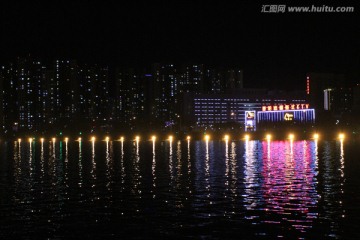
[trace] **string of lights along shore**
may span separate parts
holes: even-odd
[[[251,76],[246,76],[241,66],[219,67],[202,64],[185,64],[155,63],[143,68],[115,67],[111,68],[95,64],[80,63],[75,60],[54,60],[46,63],[31,55],[23,57],[19,57],[0,66],[0,115],[1,135],[16,137],[32,134],[39,136],[60,136],[64,133],[71,136],[98,133],[145,132],[149,129],[161,132],[173,132],[184,135],[193,132],[227,131],[231,130],[249,132],[261,130],[299,128],[314,130],[320,124],[326,127],[335,126],[343,130],[349,130],[360,112],[360,85],[353,81],[348,81],[346,74],[322,73],[304,73],[303,89],[283,91],[280,85],[270,89],[243,87],[251,81]]]
[[[107,136],[103,138],[97,138],[96,136],[92,136],[89,138],[84,138],[80,137],[73,139],[66,137],[59,139],[53,137],[48,139],[42,138],[37,139],[33,137],[26,138],[30,144],[32,143],[39,142],[43,143],[46,141],[54,143],[58,141],[67,143],[72,140],[77,142],[88,141],[92,142],[101,141],[107,142],[114,141],[123,142],[127,141],[132,142],[151,141],[154,142],[158,141],[163,142],[167,142],[167,141],[171,143],[176,140],[177,141],[191,141],[193,137],[189,136],[189,135],[182,139],[176,139],[172,134],[167,137],[163,138],[159,138],[155,135],[151,135],[151,137],[147,137],[143,138],[137,134],[136,136],[127,138],[123,136],[116,138],[112,139],[111,137]],[[277,140],[288,140],[292,141],[297,140],[304,140],[302,139],[297,139],[297,137],[294,133],[290,133],[282,139],[274,138],[275,137],[271,134],[268,133],[258,139],[253,139],[250,134],[246,134],[242,136],[238,137],[232,137],[228,134],[224,135],[220,138],[214,139],[208,134],[204,135],[202,140],[207,141],[213,140],[234,141],[264,140],[268,141]],[[319,133],[315,133],[308,136],[306,140],[313,140],[317,141],[321,138]],[[341,141],[345,140],[346,135],[341,132],[333,138]],[[21,137],[16,140],[20,144],[23,140]]]

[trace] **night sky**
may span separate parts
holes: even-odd
[[[275,88],[279,86],[286,88],[304,88],[305,73],[314,71],[344,73],[359,76],[360,62],[360,8],[348,1],[339,1],[334,4],[326,3],[330,6],[355,6],[355,13],[261,13],[261,7],[266,2],[242,1],[179,1],[172,3],[168,1],[121,1],[90,3],[86,1],[67,2],[63,1],[36,1],[36,3],[10,3],[1,6],[1,42],[0,62],[4,63],[16,57],[30,53],[47,61],[56,58],[74,58],[84,62],[106,64],[112,66],[147,66],[154,62],[193,63],[204,63],[216,66],[241,66],[245,72],[245,85],[252,87],[265,86]],[[287,6],[323,5],[318,0],[307,4],[303,2],[287,1]],[[270,4],[282,4],[280,0]]]

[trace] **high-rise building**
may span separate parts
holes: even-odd
[[[78,71],[79,83],[79,87],[78,89],[79,95],[77,99],[78,105],[75,109],[76,109],[77,115],[83,122],[89,123],[89,128],[99,128],[103,126],[108,124],[111,120],[111,112],[112,110],[110,106],[109,83],[109,71],[107,67],[103,67],[96,65],[82,65]]]
[[[226,91],[230,92],[234,89],[239,89],[243,88],[243,70],[236,68],[234,69],[229,69],[225,71],[225,87]]]
[[[4,92],[3,87],[4,77],[2,71],[0,71],[0,133],[4,131],[2,130],[5,130],[4,121],[5,123],[5,118],[3,112],[3,100]]]
[[[354,113],[359,114],[360,114],[360,84],[357,84],[353,89],[353,107],[352,109]]]
[[[202,93],[204,88],[203,86],[204,84],[204,65],[202,64],[187,64],[189,65],[185,65],[180,68],[179,75],[179,93],[187,92]]]
[[[45,68],[39,61],[35,60],[29,56],[24,58],[18,58],[16,65],[17,94],[18,116],[18,124],[20,129],[25,130],[30,130],[39,129],[43,126],[46,121],[45,116],[45,109],[46,93],[44,93],[45,77]]]
[[[180,77],[176,69],[173,64],[153,64],[153,73],[152,73],[154,84],[154,105],[152,111],[152,115],[158,122],[162,124],[164,123],[166,127],[171,126],[177,118],[178,108],[179,81]]]
[[[324,110],[329,111],[327,110],[331,110],[332,105],[333,101],[332,89],[325,89],[323,90],[324,92]]]
[[[208,68],[205,70],[204,81],[206,84],[207,88],[203,89],[208,93],[222,93],[224,89],[223,88],[222,84],[223,80],[223,76],[219,70],[212,68],[213,69]]]
[[[59,114],[58,120],[63,123],[70,124],[74,118],[77,111],[78,105],[78,89],[79,85],[78,68],[77,62],[74,60],[57,60],[54,62],[53,69],[54,77],[50,80],[53,80],[51,85],[52,89],[53,87],[56,110]]]
[[[324,90],[332,89],[333,90],[342,87],[345,81],[345,75],[341,74],[323,73],[308,73],[306,79],[306,93],[308,94],[311,106],[315,108],[317,110],[324,110]],[[330,93],[327,90],[326,93]]]
[[[126,124],[132,129],[137,126],[143,126],[146,120],[146,126],[151,123],[151,119],[146,118],[150,116],[151,110],[152,105],[154,104],[153,95],[152,75],[145,73],[145,71],[133,69],[118,69],[116,75],[116,101],[118,102],[117,109],[117,113],[115,115],[119,121]]]

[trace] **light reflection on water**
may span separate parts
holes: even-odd
[[[240,232],[249,237],[322,238],[340,238],[345,234],[341,227],[347,215],[344,199],[348,198],[345,188],[347,157],[343,141],[332,142],[304,141],[183,141],[152,141],[115,142],[111,141],[99,142],[27,142],[9,144],[1,148],[3,152],[0,165],[1,182],[0,219],[0,237],[10,237],[39,236],[52,238],[56,236],[119,236],[125,233],[131,233],[134,237],[145,238],[152,236],[185,236],[222,238],[238,236]],[[141,229],[147,234],[141,235],[137,228]],[[118,226],[120,220],[124,225]]]

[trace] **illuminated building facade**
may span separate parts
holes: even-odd
[[[299,110],[285,110],[263,111],[258,111],[257,114],[257,121],[258,123],[265,122],[284,122],[307,123],[314,123],[315,121],[315,110],[313,109],[303,109]]]
[[[192,121],[193,125],[197,127],[212,127],[230,124],[237,124],[246,131],[252,131],[256,130],[258,124],[264,121],[286,121],[291,122],[290,118],[297,121],[301,123],[309,123],[315,121],[315,114],[314,110],[309,111],[309,105],[306,98],[303,93],[283,93],[270,92],[260,89],[238,89],[234,94],[202,94],[188,95],[186,103],[184,107],[184,113],[187,117],[186,121]],[[304,116],[298,112],[305,112]]]

